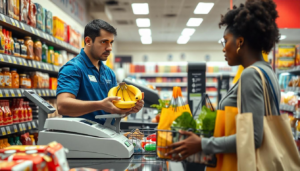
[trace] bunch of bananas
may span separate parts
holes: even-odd
[[[108,97],[113,97],[117,96],[121,98],[119,101],[113,101],[114,105],[118,108],[123,109],[128,109],[134,107],[136,103],[138,100],[142,100],[142,92],[136,87],[132,85],[128,85],[124,83],[119,84],[121,85],[111,88],[110,91],[108,93]]]

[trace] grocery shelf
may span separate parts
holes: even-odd
[[[217,83],[206,83],[206,87],[217,87]]]
[[[152,83],[148,83],[154,86],[161,87],[172,87],[176,86],[183,87],[187,87],[187,82],[175,82],[161,83],[154,83],[150,82]]]
[[[5,136],[11,134],[18,133],[23,131],[30,130],[38,128],[38,120],[34,120],[32,121],[31,121],[19,123],[11,124],[13,125],[0,126],[1,133],[0,136]]]
[[[28,70],[26,71],[32,70],[37,71],[41,71],[47,73],[54,74],[58,74],[58,72],[60,68],[61,67],[50,64],[37,61],[29,60],[19,57],[15,57],[10,55],[2,54],[0,54],[0,67],[2,63],[3,64],[6,66],[11,65],[9,66],[13,66],[17,68],[22,68]]]
[[[300,66],[298,66],[291,69],[283,70],[281,70],[277,69],[276,72],[277,74],[288,73],[293,73],[297,74],[295,73],[300,73]]]
[[[23,94],[24,91],[28,89],[7,89],[3,88],[3,90],[1,87],[0,92],[0,98],[4,98],[17,97],[26,97]],[[56,90],[42,89],[29,89],[27,90],[32,90],[37,94],[42,97],[56,97]]]
[[[295,106],[293,105],[280,104],[280,110],[291,112],[295,112]]]
[[[69,44],[54,37],[53,36],[42,31],[32,27],[26,24],[21,22],[2,14],[0,14],[0,25],[1,25],[9,29],[25,35],[32,36],[39,38],[40,40],[45,42],[48,45],[52,46],[57,49],[61,50],[65,50],[70,53],[77,54],[80,52],[80,49],[76,48],[73,46]]]

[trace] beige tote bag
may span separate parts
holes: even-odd
[[[241,78],[239,82],[237,102],[239,114],[236,117],[236,122],[237,130],[236,137],[237,147],[238,169],[240,171],[256,171],[254,170],[263,171],[300,171],[300,155],[297,149],[290,125],[289,119],[287,114],[276,115],[272,115],[272,112],[270,102],[270,98],[268,92],[266,88],[265,79],[261,71],[257,67],[251,66],[250,67],[255,69],[259,74],[262,80],[262,84],[263,88],[265,105],[266,115],[263,122],[263,140],[259,149],[255,149],[254,140],[253,121],[251,113],[240,114],[241,110]]]

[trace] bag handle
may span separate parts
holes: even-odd
[[[259,74],[261,78],[262,82],[263,90],[264,99],[266,114],[267,116],[271,116],[272,115],[270,102],[268,91],[266,89],[266,84],[265,79],[262,73],[258,68],[254,66],[250,66],[250,68],[252,68],[256,70]],[[238,89],[237,104],[238,109],[238,113],[241,113],[241,80],[242,76],[239,81]]]

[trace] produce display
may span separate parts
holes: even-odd
[[[110,91],[108,93],[108,97],[113,97],[117,96],[121,98],[119,101],[115,101],[113,102],[115,106],[121,109],[128,109],[134,107],[136,103],[138,100],[142,100],[143,96],[141,91],[136,87],[132,85],[128,85],[124,83],[119,84],[121,85],[111,88]]]

